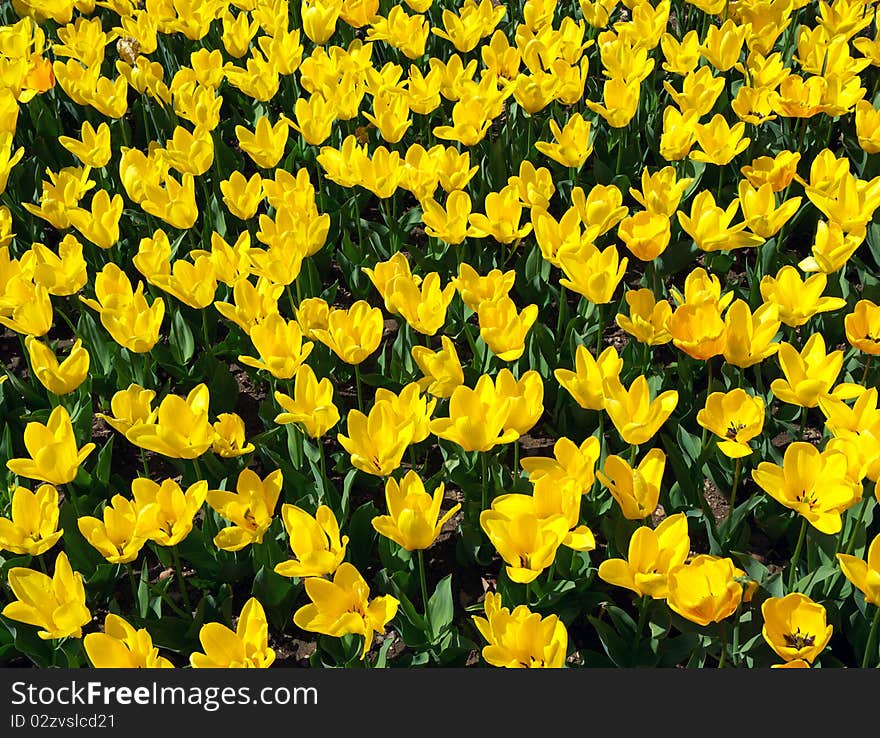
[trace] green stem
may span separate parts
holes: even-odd
[[[427,584],[424,560],[424,551],[420,548],[417,552],[421,591],[422,596],[425,619],[429,640],[433,642],[433,632],[428,610],[428,606],[429,600],[427,592]]]
[[[320,468],[322,479],[322,489],[321,494],[319,497],[319,505],[324,503],[323,502],[324,493],[329,485],[329,481],[327,475],[325,453],[321,439],[317,439],[317,443],[319,450],[319,456]]]
[[[512,476],[514,483],[518,479],[520,474],[519,470],[520,464],[519,458],[520,454],[520,447],[519,438],[514,442],[513,461]]]
[[[875,606],[875,613],[869,634],[868,640],[863,657],[861,665],[861,668],[867,668],[871,658],[872,653],[876,656],[876,649],[878,626],[880,623],[880,606]]]
[[[481,460],[481,471],[482,489],[481,487],[482,494],[481,511],[488,509],[488,460],[485,452],[479,452]]]
[[[805,539],[807,524],[806,518],[802,518],[802,522],[799,535],[793,555],[790,564],[790,568],[788,582],[788,588],[789,592],[793,591],[798,560]]]
[[[132,563],[129,562],[127,565],[128,576],[130,584],[132,597],[133,601],[133,606],[136,606],[138,602],[137,590]]]
[[[563,339],[562,333],[563,317],[564,310],[566,303],[566,288],[562,285],[560,285],[560,289],[558,301],[558,311],[556,331],[557,340],[561,343]]]
[[[872,361],[873,355],[869,354],[866,361],[863,371],[861,379],[861,383],[863,386],[866,382],[868,376]]]
[[[597,304],[596,306],[598,317],[598,324],[596,344],[597,359],[601,352],[604,327],[603,320],[602,304]]]
[[[363,397],[362,382],[360,373],[359,364],[354,364],[354,370],[356,382],[356,388],[357,396],[358,408],[363,414],[364,409],[363,401]]]
[[[737,488],[740,480],[741,468],[741,458],[737,458],[735,461],[734,476],[731,493],[730,504],[730,515],[732,516],[735,505]]]
[[[717,669],[724,668],[726,662],[727,648],[727,640],[726,623],[723,621],[720,622],[721,646],[721,652]]]
[[[860,506],[858,517],[850,536],[845,550],[845,554],[850,555],[854,549],[855,543],[859,528],[861,526],[866,510],[869,499],[869,496],[864,496]]]
[[[193,458],[192,461],[193,470],[195,477],[194,482],[197,482],[203,480],[203,476],[201,468],[197,458]]]
[[[148,464],[146,457],[146,451],[144,448],[140,448],[140,453],[144,474],[147,479],[150,475]]]
[[[171,548],[174,566],[179,585],[182,598],[188,610],[192,610],[187,587],[183,574],[182,567],[177,546],[176,545]]]
[[[646,621],[648,609],[648,604],[651,598],[649,595],[643,595],[639,604],[639,616],[632,648],[632,657],[634,661],[636,659],[641,641],[641,637]]]

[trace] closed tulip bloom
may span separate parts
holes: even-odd
[[[687,157],[693,145],[695,138],[694,130],[699,120],[699,115],[697,111],[690,108],[681,113],[675,106],[669,105],[663,110],[663,126],[660,141],[660,155],[667,161],[678,161]]]
[[[718,441],[718,448],[729,458],[741,458],[753,452],[747,443],[762,432],[765,414],[764,400],[759,396],[751,396],[742,389],[737,388],[728,392],[714,392],[708,396],[705,407],[697,413],[697,422],[723,440]]]
[[[59,363],[53,351],[47,346],[32,336],[27,336],[25,342],[34,375],[46,389],[56,395],[63,395],[75,391],[88,376],[90,358],[88,352],[83,348],[81,339],[76,340],[67,358]]]
[[[626,217],[629,210],[623,203],[623,194],[617,186],[596,184],[586,194],[581,187],[574,187],[571,194],[573,205],[577,210],[584,225],[589,230],[596,228],[596,237],[610,231],[617,224]]]
[[[349,411],[347,419],[347,436],[340,433],[336,436],[340,444],[349,453],[352,466],[374,476],[388,476],[400,466],[403,454],[413,440],[414,426],[412,419],[402,420],[389,401],[375,402],[367,416],[355,409]]]
[[[678,306],[667,322],[667,328],[672,338],[673,344],[693,358],[703,361],[722,353],[725,347],[727,327],[717,303],[707,301],[697,304],[685,304]]]
[[[705,302],[716,303],[720,310],[724,311],[734,299],[733,290],[721,295],[721,283],[717,275],[710,275],[703,267],[698,267],[689,273],[685,281],[683,296],[674,286],[670,291],[674,300],[677,305],[687,304],[696,305]]]
[[[622,220],[618,227],[618,235],[632,254],[641,261],[651,262],[664,252],[669,243],[671,234],[669,217],[664,214],[642,211]]]
[[[509,369],[504,368],[499,371],[495,381],[497,393],[501,396],[505,396],[511,399],[509,414],[505,424],[506,428],[515,430],[520,436],[525,435],[537,422],[543,413],[543,405],[544,389],[543,380],[539,372],[532,370],[527,371],[517,380]]]
[[[854,586],[863,593],[866,601],[880,608],[880,533],[871,542],[868,547],[866,560],[851,555],[840,553],[836,555],[843,573]]]
[[[607,487],[620,507],[624,517],[630,520],[643,519],[654,512],[658,504],[661,484],[667,456],[660,450],[655,448],[650,450],[636,467],[632,468],[627,461],[615,454],[607,457],[603,471],[597,471],[596,476],[602,484]]]
[[[44,287],[50,295],[65,296],[76,294],[84,287],[88,280],[87,267],[83,254],[83,246],[73,234],[68,234],[59,242],[57,255],[41,243],[33,243],[30,252],[34,260],[33,279],[35,283]]]
[[[860,385],[846,382],[834,385],[843,365],[843,351],[837,350],[826,354],[824,337],[819,333],[814,333],[808,340],[800,352],[789,343],[783,342],[779,345],[778,358],[785,378],[773,380],[771,387],[773,394],[782,401],[808,408],[817,406],[821,398],[829,396],[845,399],[851,399],[859,396],[866,389]]]
[[[556,483],[561,484],[571,480],[582,494],[586,494],[590,489],[595,479],[595,465],[600,455],[600,445],[598,437],[590,436],[579,446],[566,437],[559,438],[554,445],[554,457],[526,457],[521,460],[521,465],[528,475],[530,482],[535,483],[547,476]]]
[[[159,649],[154,646],[149,632],[144,628],[136,629],[121,617],[113,613],[106,613],[103,633],[88,633],[83,640],[83,646],[93,668],[174,668],[172,663],[166,658],[159,655]]]
[[[489,375],[481,375],[473,389],[464,385],[455,388],[449,400],[449,417],[433,419],[430,424],[430,431],[439,437],[458,444],[466,451],[489,451],[496,445],[512,442],[520,435],[506,424],[511,411],[512,399],[500,392]]]
[[[780,320],[788,326],[796,327],[805,324],[814,314],[837,310],[846,305],[845,299],[832,297],[822,297],[827,281],[826,275],[822,273],[814,274],[805,280],[801,279],[795,267],[788,265],[782,267],[775,277],[769,275],[762,278],[760,285],[761,296],[765,302],[772,302],[778,306]]]
[[[317,92],[307,98],[303,97],[298,98],[295,104],[294,111],[296,122],[289,125],[300,133],[307,144],[314,145],[321,145],[328,139],[332,132],[332,126],[337,118],[336,106],[323,95]]]
[[[755,189],[747,180],[743,180],[739,183],[738,190],[739,198],[745,222],[748,228],[757,235],[766,239],[776,235],[785,223],[789,221],[799,209],[802,200],[800,196],[788,199],[777,207],[772,184],[768,182]]]
[[[531,495],[515,494],[506,494],[495,498],[491,504],[491,509],[482,511],[479,524],[506,563],[506,572],[512,581],[525,584],[532,581],[553,562],[558,548],[568,536],[570,527],[566,516],[559,514],[544,517],[539,514],[535,498]]]
[[[118,193],[114,195],[112,199],[107,191],[102,189],[95,194],[90,205],[90,211],[78,207],[67,211],[70,222],[87,240],[103,249],[109,249],[120,239],[119,222],[122,214],[124,203],[122,196]]]
[[[557,480],[550,476],[545,476],[533,483],[532,495],[537,516],[542,519],[548,519],[560,514],[567,520],[568,532],[560,544],[576,551],[588,551],[596,549],[596,539],[589,527],[580,523],[580,517],[582,490],[576,481],[572,479]]]
[[[219,183],[224,203],[231,214],[242,220],[247,220],[254,217],[264,196],[262,179],[259,173],[255,173],[247,180],[241,172],[235,171],[230,175],[229,179]]]
[[[494,301],[482,301],[477,310],[480,329],[480,336],[494,354],[503,361],[514,361],[524,353],[526,335],[538,317],[538,306],[534,304],[526,306],[520,313],[512,299],[507,296],[503,296]]]
[[[627,559],[607,559],[599,565],[598,576],[607,583],[628,589],[640,596],[648,595],[654,599],[665,599],[668,593],[667,577],[670,571],[686,561],[690,548],[687,519],[684,513],[678,513],[664,519],[655,529],[645,526],[638,527],[630,539]]]
[[[811,255],[798,262],[798,267],[805,272],[821,272],[828,274],[838,271],[844,267],[855,252],[863,242],[867,232],[863,228],[855,232],[845,232],[839,223],[819,221],[817,225],[815,240],[811,248]]]
[[[280,495],[283,482],[283,476],[281,470],[275,470],[262,479],[251,469],[243,469],[238,475],[235,492],[220,490],[208,490],[206,498],[208,505],[233,524],[220,530],[214,538],[214,543],[218,548],[228,551],[237,551],[253,543],[260,543],[272,522],[275,508]]]
[[[212,451],[223,458],[233,458],[247,454],[254,451],[254,445],[246,442],[246,431],[244,421],[237,413],[221,413],[212,425],[215,435],[212,445]]]
[[[581,344],[577,347],[575,355],[575,371],[560,368],[554,371],[554,376],[562,387],[567,390],[582,408],[590,410],[604,410],[606,399],[609,395],[608,382],[617,381],[624,362],[619,356],[615,347],[609,345],[595,360],[587,347]]]
[[[414,470],[410,470],[399,483],[393,478],[388,479],[385,486],[385,495],[388,514],[374,517],[371,523],[378,533],[394,541],[408,551],[421,550],[428,548],[434,543],[442,528],[461,507],[458,503],[440,517],[440,507],[443,501],[444,487],[443,482],[430,494],[425,491],[422,481]]]
[[[149,505],[142,507],[118,494],[112,497],[111,504],[104,507],[101,519],[90,516],[80,517],[77,522],[81,534],[108,562],[118,564],[128,563],[136,559],[154,526],[153,519],[155,508]]]
[[[387,624],[397,613],[399,601],[390,595],[383,595],[370,599],[369,586],[354,565],[344,561],[337,569],[331,581],[318,577],[305,578],[305,588],[311,602],[294,612],[294,623],[303,630],[338,637],[350,634],[363,635],[364,643],[360,658],[365,658],[372,644],[375,632],[383,633]]]
[[[282,576],[303,578],[316,576],[321,577],[333,574],[344,559],[349,536],[340,536],[339,526],[333,511],[326,505],[319,506],[314,516],[297,506],[283,503],[281,510],[282,519],[287,532],[290,546],[295,558],[275,565],[274,572]]]
[[[278,313],[278,300],[285,287],[279,284],[273,284],[267,279],[262,277],[258,279],[256,285],[249,281],[246,276],[242,276],[234,283],[232,292],[233,298],[233,303],[215,301],[213,305],[224,318],[237,325],[248,335],[255,326],[262,323],[271,315]]]
[[[467,236],[469,220],[472,210],[472,204],[470,196],[465,191],[457,190],[450,193],[446,199],[445,206],[441,205],[431,197],[421,200],[422,212],[422,220],[425,225],[425,230],[428,235],[439,239],[446,243],[454,245],[462,243]]]
[[[534,147],[542,154],[566,167],[573,168],[580,168],[591,154],[593,150],[590,133],[591,129],[591,123],[583,118],[580,113],[575,112],[566,122],[563,128],[554,120],[550,119],[550,128],[554,138],[553,142],[537,141]]]
[[[708,28],[705,39],[700,48],[701,55],[705,58],[719,71],[723,72],[731,69],[738,60],[746,34],[747,29],[729,18],[720,26],[713,25]]]
[[[613,77],[604,81],[603,90],[603,104],[589,100],[585,100],[585,104],[594,112],[602,116],[611,128],[624,128],[631,122],[638,108],[640,96],[640,84],[638,80],[629,80]]]
[[[857,139],[860,147],[869,154],[880,152],[880,113],[874,107],[871,101],[863,99],[857,102],[855,108],[855,123]]]
[[[642,343],[649,345],[662,345],[669,342],[672,338],[667,326],[668,321],[672,314],[672,308],[667,300],[657,300],[651,290],[647,288],[636,290],[629,290],[623,295],[630,309],[630,315],[617,314],[615,320],[619,327]]]
[[[135,425],[126,432],[126,436],[130,442],[137,446],[171,458],[193,459],[200,456],[211,447],[215,438],[215,432],[208,419],[209,393],[207,386],[202,383],[193,388],[185,398],[172,394],[167,395],[160,403],[154,422]]]
[[[381,309],[372,307],[365,300],[359,300],[346,310],[335,308],[329,311],[327,329],[313,328],[312,333],[315,338],[325,344],[343,361],[352,365],[361,363],[379,347],[384,329],[384,321]]]
[[[767,644],[786,662],[801,659],[811,664],[827,646],[833,631],[832,625],[826,623],[826,608],[803,594],[795,592],[782,597],[771,597],[764,601],[761,609],[763,618],[762,635]]]
[[[820,452],[814,445],[804,442],[794,442],[786,448],[781,467],[770,462],[761,462],[752,473],[753,480],[766,492],[784,506],[794,510],[822,533],[837,534],[842,526],[841,513],[856,503],[862,496],[861,484],[856,491],[847,476],[848,469],[846,455],[835,451]]]
[[[263,605],[252,596],[245,604],[240,613],[235,631],[220,623],[210,622],[203,625],[200,630],[199,637],[204,652],[195,652],[190,655],[190,663],[193,668],[268,668],[275,661],[275,652],[268,644],[268,625]]]
[[[765,183],[770,183],[774,192],[779,192],[785,189],[797,175],[797,165],[801,157],[801,153],[784,150],[774,157],[764,156],[756,158],[748,165],[741,168],[742,173],[753,187],[758,188]]]
[[[485,617],[473,616],[474,624],[488,643],[481,652],[485,661],[493,666],[507,668],[564,668],[568,642],[568,634],[564,625],[555,614],[542,618],[539,613],[533,613],[524,605],[518,605],[512,612],[501,604],[501,594],[487,592],[484,601]]]
[[[134,502],[138,510],[143,510],[152,505],[151,525],[147,531],[147,538],[163,546],[173,546],[183,541],[193,529],[193,520],[205,501],[208,490],[208,483],[202,479],[189,486],[184,492],[177,482],[171,479],[165,479],[160,484],[150,479],[140,477],[133,480],[131,486]]]
[[[63,405],[59,405],[51,413],[45,425],[37,421],[28,422],[24,431],[24,444],[31,458],[14,458],[7,461],[7,467],[13,474],[58,485],[73,481],[81,464],[96,447],[94,443],[86,443],[82,448],[78,448],[69,413]]]
[[[398,395],[386,388],[377,388],[375,394],[375,404],[387,403],[397,420],[398,425],[411,424],[412,438],[411,443],[419,443],[427,438],[430,433],[430,420],[438,400],[423,394],[417,382],[411,382],[403,387]]]
[[[666,390],[651,401],[648,382],[644,375],[640,375],[632,383],[628,390],[617,382],[616,386],[609,383],[606,393],[605,410],[623,440],[631,445],[641,445],[652,438],[669,417],[677,405],[679,397],[677,390]]]
[[[852,313],[845,316],[844,321],[846,336],[851,345],[861,351],[870,355],[880,354],[880,307],[869,300],[864,299],[857,302]]]
[[[55,561],[55,568],[52,576],[22,567],[14,567],[8,571],[8,584],[16,599],[5,606],[0,614],[12,620],[40,627],[36,634],[43,640],[82,637],[82,626],[91,622],[91,614],[86,606],[86,599],[82,575],[72,570],[66,554],[62,550]]]
[[[759,363],[777,352],[779,344],[773,341],[779,329],[780,323],[778,316],[778,310],[775,304],[762,304],[753,314],[744,300],[736,300],[728,310],[725,316],[725,343],[723,354],[727,363],[743,368]]]
[[[715,622],[720,622],[734,613],[744,598],[743,586],[737,579],[737,570],[730,558],[720,558],[703,554],[695,557],[688,562],[673,568],[668,572],[667,579],[668,588],[667,603],[672,610],[690,621],[702,626]]]
[[[441,340],[441,349],[436,352],[427,347],[421,346],[412,346],[411,353],[413,358],[419,368],[425,376],[417,382],[420,389],[435,397],[443,398],[451,396],[453,391],[464,383],[463,369],[454,344],[448,336],[442,335]]]
[[[362,271],[366,274],[383,299],[386,309],[393,314],[398,312],[391,299],[393,282],[400,276],[418,286],[423,278],[412,273],[406,255],[398,251],[393,254],[387,261],[379,262],[373,267],[362,267]]]
[[[263,322],[256,325],[250,330],[250,339],[260,355],[260,360],[250,356],[239,356],[239,361],[246,365],[265,370],[278,379],[291,379],[298,369],[309,355],[314,345],[311,341],[303,343],[302,332],[299,325],[295,320],[287,321],[278,313],[272,313]]]
[[[297,369],[294,380],[294,398],[276,390],[274,397],[284,411],[276,416],[274,420],[278,424],[299,423],[312,438],[320,438],[340,420],[340,413],[333,401],[333,386],[329,378],[323,378],[319,381],[310,366],[303,364]]]
[[[560,265],[565,276],[559,280],[560,284],[583,296],[589,301],[598,305],[610,302],[625,273],[628,262],[628,257],[620,258],[616,246],[612,244],[602,250],[588,243],[586,246],[575,252],[566,252],[560,255]]]
[[[111,400],[111,415],[99,412],[94,414],[106,422],[115,430],[124,434],[135,425],[154,422],[156,412],[152,407],[152,401],[155,397],[155,391],[151,389],[145,389],[133,383],[126,389],[115,392]]]
[[[716,206],[713,194],[706,189],[695,196],[691,204],[690,215],[686,215],[680,210],[677,214],[680,225],[701,250],[709,252],[759,246],[764,242],[763,238],[745,230],[747,226],[745,221],[735,225],[730,225],[739,207],[739,199],[734,199],[726,209]]]
[[[52,548],[63,534],[63,529],[58,529],[59,510],[58,493],[55,487],[49,484],[43,484],[34,492],[20,486],[16,487],[12,495],[11,519],[0,517],[0,550],[6,550],[16,554],[27,554],[31,556],[38,556]]]

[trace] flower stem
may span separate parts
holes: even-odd
[[[179,585],[182,598],[187,610],[191,610],[191,606],[187,586],[183,574],[182,567],[177,546],[176,545],[171,548],[174,566]]]
[[[359,411],[363,413],[363,406],[362,383],[359,366],[359,364],[354,364],[354,370],[356,381],[357,398],[358,406]]]
[[[735,507],[736,495],[741,473],[741,458],[737,458],[735,461],[734,476],[732,486],[730,502],[730,515],[732,516]]]
[[[132,563],[127,563],[127,568],[133,602],[133,605],[136,606],[138,602],[137,590]]]
[[[727,648],[727,640],[726,623],[723,621],[720,622],[721,646],[721,652],[718,664],[718,669],[724,668],[726,662]]]
[[[861,380],[861,384],[864,385],[866,382],[868,376],[872,361],[873,355],[869,354],[866,361],[863,371]],[[880,79],[880,77],[877,78]]]
[[[488,462],[486,452],[480,452],[481,464],[482,495],[481,500],[481,511],[488,509]]]
[[[430,641],[433,641],[433,633],[428,608],[429,599],[427,592],[427,585],[424,560],[424,551],[420,548],[417,552],[421,591],[427,632]]]
[[[846,554],[851,554],[853,549],[854,549],[856,537],[860,526],[861,526],[869,499],[869,496],[865,496],[862,501],[857,520],[851,533],[845,551]]]
[[[875,606],[875,613],[869,634],[868,640],[863,657],[861,665],[861,668],[867,668],[871,658],[872,652],[876,657],[876,645],[877,641],[878,625],[880,625],[880,606]]]
[[[807,524],[806,518],[802,518],[802,522],[799,535],[793,555],[790,563],[790,567],[788,583],[788,588],[790,592],[793,591],[795,579],[795,574],[800,553],[805,539]]]

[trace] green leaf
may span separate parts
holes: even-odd
[[[453,621],[454,607],[451,585],[451,574],[441,579],[434,592],[429,599],[427,610],[432,632],[436,639],[443,635]]]
[[[112,453],[115,435],[111,435],[108,440],[101,449],[98,455],[95,469],[94,476],[101,484],[106,486],[109,482],[112,458]]]
[[[171,328],[169,336],[169,344],[174,361],[181,366],[185,366],[194,353],[195,347],[194,339],[191,331],[181,311],[174,311],[171,323]]]

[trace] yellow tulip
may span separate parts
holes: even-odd
[[[575,371],[560,368],[554,371],[554,376],[562,387],[567,390],[582,408],[592,410],[602,410],[609,395],[608,383],[618,381],[619,374],[623,366],[623,360],[618,356],[616,348],[609,346],[595,360],[587,347],[579,344],[575,354]]]
[[[857,302],[852,313],[846,315],[844,321],[846,336],[851,345],[861,351],[870,355],[880,354],[880,307],[869,300],[862,299]]]
[[[744,300],[736,300],[728,310],[725,319],[726,332],[723,353],[726,361],[735,366],[745,368],[761,362],[778,351],[779,344],[773,341],[779,329],[780,323],[776,304],[763,304],[753,314]]]
[[[630,310],[629,316],[617,314],[615,320],[619,327],[639,341],[648,345],[662,345],[669,342],[672,338],[667,326],[669,319],[672,314],[672,308],[667,300],[656,301],[653,293],[648,287],[637,290],[629,290],[623,295]]]
[[[55,487],[49,484],[42,484],[33,492],[23,487],[17,486],[12,493],[11,519],[0,517],[0,550],[6,550],[16,554],[28,554],[32,556],[38,556],[52,548],[63,534],[63,529],[58,529],[59,508],[58,493]]]
[[[782,597],[771,597],[764,601],[761,608],[763,618],[762,635],[767,644],[782,658],[787,662],[797,659],[801,659],[811,664],[826,647],[832,635],[833,626],[826,623],[826,608],[803,594],[795,592]]]
[[[841,383],[834,386],[843,365],[843,352],[839,350],[826,354],[824,338],[820,333],[812,334],[800,352],[790,343],[781,342],[778,351],[778,358],[785,378],[775,379],[771,384],[771,390],[779,400],[807,408],[816,407],[821,398],[829,396],[845,399],[855,398],[866,390],[863,386],[851,383]]]
[[[190,663],[193,668],[268,668],[275,661],[275,652],[268,644],[268,625],[263,605],[253,596],[245,604],[240,613],[235,632],[222,624],[214,622],[203,624],[198,635],[205,653],[195,652],[190,655]]]
[[[208,490],[208,483],[202,479],[189,486],[184,492],[177,482],[167,478],[160,483],[141,477],[132,480],[131,488],[136,508],[141,511],[152,505],[152,514],[149,520],[151,524],[146,531],[147,538],[163,546],[173,546],[183,541],[193,528],[193,520],[205,501]]]
[[[259,544],[272,522],[275,508],[280,495],[283,482],[283,476],[281,470],[275,470],[262,479],[251,469],[243,469],[238,476],[236,484],[236,492],[221,490],[209,490],[206,496],[207,504],[233,524],[220,530],[214,538],[214,543],[218,548],[228,551],[237,551],[253,543]]]
[[[88,352],[83,348],[81,338],[75,341],[67,358],[59,363],[53,351],[47,346],[32,336],[28,336],[25,341],[34,375],[46,389],[56,395],[64,395],[74,391],[83,383],[88,375],[90,360]]]
[[[379,476],[388,476],[400,466],[403,454],[412,441],[414,432],[414,424],[412,419],[403,419],[394,411],[391,401],[376,401],[367,416],[355,409],[349,411],[347,419],[347,436],[340,433],[336,436],[340,444],[349,454],[353,466],[367,473]]]
[[[300,578],[333,575],[344,559],[349,536],[340,536],[339,526],[333,511],[325,505],[318,506],[314,517],[298,506],[283,503],[281,510],[282,519],[288,535],[290,547],[296,558],[276,565],[273,571],[282,576]]]
[[[677,390],[667,390],[658,395],[654,400],[650,400],[650,392],[647,379],[641,374],[632,383],[628,390],[619,383],[608,383],[606,390],[605,409],[622,439],[627,443],[634,445],[640,445],[650,440],[669,417],[677,405],[679,396]]]
[[[372,307],[365,301],[359,299],[348,310],[335,308],[329,311],[327,328],[311,328],[313,337],[325,344],[344,362],[354,365],[359,364],[377,349],[381,341],[384,328],[384,321],[381,309]]]
[[[166,658],[159,655],[159,649],[154,646],[150,635],[146,628],[136,629],[121,617],[113,613],[107,613],[104,624],[104,633],[88,633],[83,639],[83,646],[93,668],[174,668],[172,663]]]
[[[731,559],[701,554],[688,561],[673,568],[667,574],[668,589],[667,602],[671,610],[702,627],[714,622],[720,622],[733,614],[744,599],[744,585],[737,581],[738,576],[736,568]]]
[[[762,432],[765,414],[764,400],[759,396],[751,396],[742,389],[736,388],[726,393],[714,392],[708,396],[705,407],[697,412],[697,422],[723,440],[718,441],[718,448],[729,458],[741,458],[753,452],[747,443]]]
[[[215,440],[215,433],[208,419],[209,399],[209,391],[206,385],[202,383],[192,389],[185,398],[174,394],[167,395],[161,402],[152,422],[135,424],[125,432],[126,438],[135,445],[140,447],[171,458],[195,459],[209,449]]]
[[[425,376],[417,382],[420,389],[436,397],[450,397],[455,388],[464,384],[463,370],[454,344],[448,336],[442,335],[441,340],[442,348],[436,352],[427,347],[421,346],[412,346],[411,353],[413,358],[419,368]]]
[[[795,327],[805,324],[812,316],[818,313],[837,310],[846,304],[845,299],[832,297],[821,297],[827,282],[826,274],[818,273],[802,281],[794,266],[786,265],[781,268],[775,277],[768,275],[761,279],[760,288],[763,301],[778,305],[780,320],[787,325]]]
[[[319,382],[310,366],[303,364],[296,371],[294,378],[294,398],[278,391],[273,395],[284,411],[275,416],[274,422],[281,424],[299,423],[312,438],[320,438],[340,420],[339,411],[333,401],[333,386],[329,378],[322,378]]]
[[[113,496],[109,505],[105,505],[101,519],[90,516],[79,517],[77,521],[78,527],[82,535],[108,562],[118,564],[128,563],[135,560],[155,525],[153,521],[156,513],[156,507],[151,505],[141,506],[117,494]]]
[[[625,518],[632,520],[643,519],[653,513],[659,501],[660,488],[665,467],[666,459],[665,455],[659,448],[650,450],[635,469],[622,458],[616,455],[610,455],[605,459],[604,471],[596,471],[596,476],[602,484],[607,487],[620,507]]]
[[[865,560],[848,554],[840,553],[836,555],[843,573],[852,584],[863,593],[866,601],[880,608],[880,533],[870,542]]]

